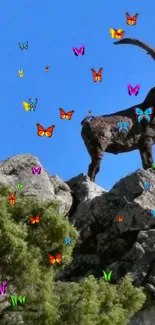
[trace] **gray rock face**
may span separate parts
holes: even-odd
[[[10,185],[13,192],[16,191],[18,196],[17,184],[20,183],[24,186],[20,192],[24,196],[35,196],[42,200],[53,200],[60,203],[60,213],[68,214],[70,220],[80,232],[80,238],[73,257],[73,263],[68,267],[59,275],[59,279],[73,281],[92,274],[98,277],[102,276],[102,270],[113,270],[112,282],[117,283],[122,277],[128,273],[132,274],[135,286],[144,286],[153,299],[155,298],[155,218],[151,215],[151,210],[155,210],[155,172],[152,170],[139,170],[117,182],[109,192],[106,191],[92,182],[88,177],[82,174],[69,180],[65,183],[57,176],[50,176],[44,168],[40,175],[32,175],[31,166],[40,166],[39,160],[31,155],[17,155],[0,163],[0,184]],[[151,307],[146,308],[133,317],[130,325],[152,325],[155,321],[155,308]],[[146,191],[144,187],[144,182],[150,182],[150,190]],[[125,219],[121,222],[118,221],[119,215]]]
[[[28,155],[17,155],[1,162],[0,163],[0,184],[8,185],[11,186],[13,192],[18,190],[17,185],[22,184],[23,186],[20,192],[23,196],[35,196],[42,200],[52,200],[60,202],[60,213],[68,212],[72,204],[72,199],[71,192],[69,186],[62,181],[58,176],[49,176],[46,170],[42,168],[41,174],[33,175],[31,170],[32,166],[37,167],[42,165],[37,158],[27,154]]]

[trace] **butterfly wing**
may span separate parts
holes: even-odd
[[[127,120],[124,124],[124,128],[126,131],[127,133],[128,131],[128,129],[130,125],[130,122],[128,121]]]
[[[58,255],[57,253],[56,260],[58,264],[59,262],[59,265],[62,261],[62,254],[60,252]]]
[[[140,108],[136,107],[134,109],[138,122],[139,122],[143,119],[144,115],[143,111],[140,109]]]
[[[85,46],[83,46],[85,45],[81,46],[79,52],[80,50],[81,55],[84,55],[85,53]]]
[[[98,79],[98,75],[94,69],[91,69],[93,75],[93,79],[95,83]]]
[[[126,24],[129,25],[131,24],[132,20],[130,15],[127,11],[126,14]]]
[[[108,281],[110,281],[112,273],[112,269],[108,274]]]
[[[104,270],[103,272],[105,281],[109,280],[108,279],[107,274]]]
[[[50,138],[52,136],[54,128],[55,128],[55,125],[53,125],[49,127],[45,130],[45,133],[46,137]]]
[[[49,254],[48,256],[50,264],[55,264],[56,259],[55,258],[55,257]]]
[[[66,112],[61,108],[59,108],[60,112],[60,117],[61,119],[65,119],[66,117]]]
[[[134,27],[136,25],[137,21],[138,13],[134,15],[131,20],[131,23]]]
[[[100,68],[97,74],[97,80],[101,82],[102,80],[102,74],[103,68]]]
[[[154,106],[150,107],[144,111],[144,116],[147,121],[150,122],[150,121],[152,117],[152,115],[154,111],[154,107],[152,107]]]
[[[36,223],[40,223],[40,215],[36,215],[35,220]]]
[[[116,38],[121,39],[123,38],[125,32],[121,29],[117,30],[116,36],[117,34]]]
[[[112,38],[115,38],[115,32],[115,31],[117,31],[112,28],[110,28],[110,34]]]
[[[36,168],[34,167],[32,167],[32,172],[35,176],[36,172]]]
[[[131,84],[127,84],[128,89],[128,93],[131,97],[133,90],[133,88]]]
[[[26,102],[23,101],[22,103],[24,107],[25,112],[26,111],[29,111],[30,109],[30,104]]]
[[[137,96],[139,92],[140,86],[140,84],[136,85],[136,87],[134,88],[134,92],[135,96]]]
[[[31,223],[31,224],[35,224],[35,218],[34,217],[30,217],[29,219]]]
[[[79,50],[77,48],[73,47],[72,49],[76,57],[77,56],[79,55]]]
[[[122,129],[122,122],[117,122],[118,131],[120,132]]]
[[[41,171],[41,167],[38,167],[37,170],[38,175],[40,175]]]
[[[71,120],[71,118],[73,114],[73,113],[76,111],[72,110],[67,113],[66,114],[66,118],[67,120]]]
[[[38,123],[36,123],[37,127],[37,135],[41,137],[44,135],[46,130]]]

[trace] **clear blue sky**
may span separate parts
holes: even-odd
[[[26,0],[7,1],[1,1],[0,20],[1,29],[0,38],[1,49],[0,54],[0,79],[1,101],[1,160],[16,154],[30,153],[38,157],[45,168],[52,174],[58,174],[64,181],[82,172],[86,173],[90,159],[80,135],[81,131],[81,121],[87,114],[88,110],[92,110],[93,115],[108,114],[131,106],[142,101],[150,88],[155,85],[155,63],[142,49],[128,45],[115,46],[109,32],[109,28],[121,28],[126,31],[125,36],[139,38],[155,47],[154,30],[154,13],[155,5],[153,1],[115,1],[111,2],[100,0],[96,1],[80,0],[76,1]],[[95,182],[106,189],[110,189],[115,182],[126,175],[141,167],[140,152],[136,151],[125,154],[116,155],[106,154],[102,162],[101,170]],[[36,123],[40,123],[46,128],[52,124],[56,125],[52,138],[41,138],[37,136]],[[27,101],[29,97],[38,98],[38,104],[35,112],[25,112],[22,105],[22,101]],[[71,121],[60,120],[59,113],[59,106],[67,110],[76,110]],[[97,70],[103,66],[103,82],[95,84],[92,79],[90,68]],[[125,17],[126,10],[132,15],[139,13],[136,27],[126,26]],[[141,83],[139,95],[130,97],[127,92],[127,83],[134,85]],[[86,51],[85,55],[77,57],[73,54],[72,47],[79,47],[84,44]],[[29,51],[19,51],[18,42],[29,41]],[[19,68],[24,70],[24,78],[19,78],[18,73]],[[45,65],[50,65],[50,73],[45,73]]]

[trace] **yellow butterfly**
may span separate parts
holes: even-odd
[[[116,38],[121,39],[123,38],[125,32],[121,29],[118,29],[118,30],[110,28],[110,34],[112,38]]]
[[[22,102],[22,103],[24,107],[25,112],[26,111],[29,111],[30,109],[30,104],[26,102]]]
[[[19,77],[23,77],[23,75],[24,77],[23,70],[18,70]]]

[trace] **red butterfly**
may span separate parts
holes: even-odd
[[[9,191],[8,195],[9,193],[9,202],[12,206],[13,205],[16,203],[16,192],[13,194],[12,195]]]
[[[126,23],[127,25],[131,25],[135,26],[137,21],[138,14],[135,14],[132,18],[128,12],[126,12]]]
[[[102,74],[103,68],[100,68],[97,73],[94,69],[91,69],[93,77],[94,82],[98,82],[97,81],[101,82],[102,80]]]
[[[55,256],[57,257],[55,257],[49,254],[48,256],[50,264],[55,264],[55,262],[56,262],[60,264],[62,261],[62,255],[63,254],[59,253]]]
[[[40,223],[40,215],[36,215],[36,217],[30,217],[29,219],[31,223],[31,224]]]
[[[49,70],[49,66],[50,65],[46,66],[45,67],[46,72],[50,71]]]
[[[37,131],[38,136],[43,137],[41,136],[46,135],[46,137],[51,137],[53,133],[53,131],[55,127],[55,125],[53,125],[49,127],[46,129],[43,128],[40,124],[36,123],[38,131],[38,133]]]
[[[59,108],[60,112],[60,117],[61,119],[65,119],[66,117],[67,120],[71,120],[71,118],[73,114],[73,113],[76,111],[72,110],[67,113],[61,108]]]

